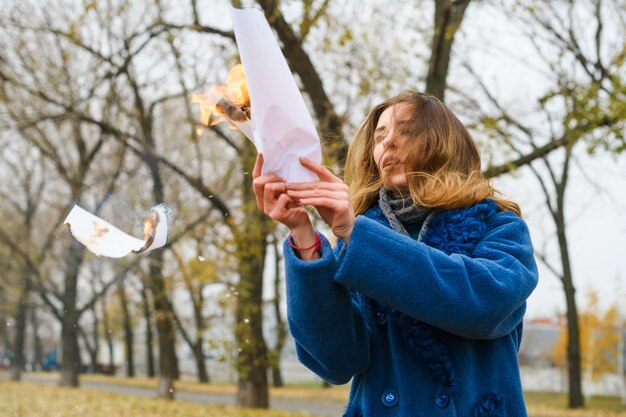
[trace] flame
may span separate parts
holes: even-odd
[[[154,211],[152,211],[149,216],[144,222],[144,239],[147,240],[150,238],[158,223],[158,214]]]
[[[241,107],[250,103],[250,99],[246,80],[242,65],[238,64],[230,69],[227,77],[226,90],[226,96],[232,103]]]
[[[242,65],[238,64],[231,68],[229,71],[225,85],[215,85],[211,86],[208,93],[202,94],[192,94],[192,103],[200,105],[200,121],[203,126],[212,126],[228,119],[224,115],[225,110],[218,104],[220,100],[225,99],[237,109],[244,111],[250,107],[250,99],[245,76]],[[199,127],[196,131],[198,135],[202,133],[203,129]]]

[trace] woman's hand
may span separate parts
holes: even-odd
[[[286,184],[283,179],[274,174],[261,175],[263,163],[263,158],[262,154],[258,154],[253,171],[253,186],[256,198],[257,205],[268,217],[285,225],[290,229],[300,229],[308,225],[312,228],[309,216],[304,207],[296,204],[290,196],[286,194]]]
[[[263,157],[260,153],[257,157],[253,171],[253,186],[256,198],[257,206],[267,215],[272,219],[281,223],[288,227],[292,233],[295,245],[308,249],[297,250],[299,257],[304,260],[311,260],[321,257],[314,245],[319,237],[316,234],[307,212],[303,206],[295,203],[293,199],[287,194],[286,184],[283,179],[274,174],[261,175],[263,163]]]
[[[292,198],[298,203],[302,205],[310,205],[314,206],[322,218],[331,228],[334,234],[348,244],[355,221],[355,217],[350,198],[348,186],[342,180],[335,176],[332,172],[322,165],[317,164],[304,158],[300,158],[301,164],[318,175],[321,181],[298,183],[290,183],[286,184],[287,190],[287,195]]]

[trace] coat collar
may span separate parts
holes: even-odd
[[[486,231],[486,224],[489,218],[500,210],[496,202],[492,199],[486,199],[469,207],[449,210],[433,210],[427,217],[422,226],[417,239],[429,245],[443,250],[448,253],[469,253],[483,236]],[[363,215],[391,229],[389,222],[376,202]]]

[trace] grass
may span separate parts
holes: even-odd
[[[222,406],[208,405],[134,397],[101,392],[83,388],[79,389],[71,388],[52,387],[28,383],[0,382],[0,416],[5,417],[156,417],[300,417],[312,415],[303,413],[295,413],[273,410],[256,410]]]
[[[567,404],[567,395],[558,393],[530,392],[526,392],[525,396],[529,417],[626,417],[626,405],[622,404],[621,399],[617,397],[594,396],[586,400],[586,408],[581,410],[569,410],[566,408]]]
[[[172,402],[103,393],[83,388],[79,389],[57,388],[25,383],[7,383],[0,383],[0,416],[5,417],[84,417],[124,417],[128,416],[155,417],[211,417],[216,416],[235,417],[293,417],[307,415],[273,410],[264,411],[186,403],[181,401]],[[587,408],[582,410],[570,410],[566,409],[567,397],[563,394],[527,392],[525,396],[529,417],[626,417],[626,407],[618,397],[593,397],[587,400]],[[320,384],[309,383],[271,389],[271,398],[293,398],[332,401],[344,404],[348,396],[348,386],[322,388]],[[156,389],[158,380],[149,378],[132,378],[97,375],[81,375],[81,382],[96,382]],[[231,384],[202,384],[191,381],[178,381],[175,386],[177,391],[187,391],[220,394],[235,394],[236,387]],[[59,374],[38,373],[36,378],[43,379],[58,380]]]

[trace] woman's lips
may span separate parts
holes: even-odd
[[[400,161],[396,160],[391,160],[389,161],[385,161],[382,166],[383,171],[395,168],[396,166],[400,164]]]

